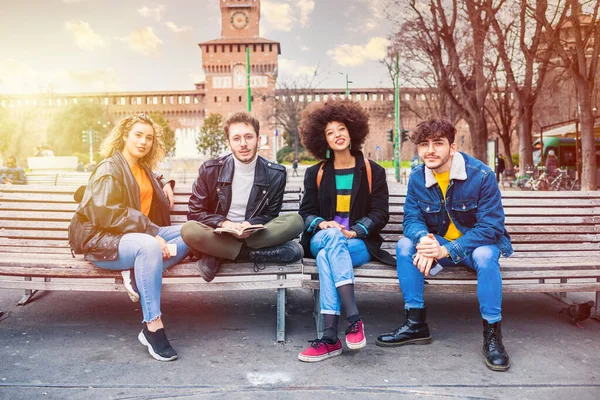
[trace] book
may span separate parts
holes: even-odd
[[[224,228],[220,227],[215,229],[214,232],[217,233],[227,233],[231,234],[235,236],[240,236],[248,232],[253,233],[267,228],[263,225],[261,224],[257,224],[255,225],[245,226],[240,230],[228,228]]]

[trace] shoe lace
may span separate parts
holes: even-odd
[[[490,330],[489,332],[488,330],[488,335],[487,346],[490,351],[494,351],[496,350],[500,352],[504,352],[504,347],[502,343],[502,335],[496,331],[494,330]]]
[[[266,265],[262,265],[262,266],[255,262],[253,268],[254,272],[257,273],[265,269],[266,267]]]
[[[345,332],[345,334],[353,334],[358,333],[359,329],[359,321],[355,321],[351,323],[350,323],[348,327]]]
[[[309,340],[310,346],[316,349],[317,349],[322,346],[326,344],[322,339],[317,339],[313,340]]]
[[[278,254],[278,250],[260,250],[262,251],[258,251],[254,254],[255,266],[256,264],[257,263],[265,263],[269,261],[274,259]]]

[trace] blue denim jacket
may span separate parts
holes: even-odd
[[[475,248],[485,245],[496,244],[505,258],[513,253],[510,237],[504,226],[505,216],[495,176],[490,168],[480,161],[464,153],[456,152],[453,156],[450,174],[450,181],[445,201],[441,190],[431,170],[422,165],[417,166],[410,175],[406,200],[404,207],[403,232],[416,246],[422,237],[430,233],[445,236],[449,225],[449,214],[457,229],[463,234],[460,238],[445,245],[453,261],[457,264],[470,255]]]

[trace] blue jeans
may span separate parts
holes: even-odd
[[[458,264],[454,264],[451,259],[445,258],[438,262],[444,267],[459,265],[465,266],[477,271],[477,294],[480,306],[481,317],[490,323],[501,321],[502,285],[499,262],[500,250],[495,244],[477,247],[471,255]],[[417,252],[410,239],[405,237],[397,242],[396,248],[397,268],[398,276],[405,303],[405,309],[414,308],[424,308],[423,294],[424,288],[424,276],[413,263],[412,255]],[[442,246],[449,241],[440,236],[434,235]]]
[[[364,242],[359,239],[352,239],[348,240],[338,229],[330,228],[317,232],[310,241],[310,249],[312,254],[315,258],[319,273],[320,289],[320,299],[321,313],[325,314],[340,315],[341,304],[337,288],[341,286],[354,283],[353,267],[367,263],[372,258]]]
[[[136,283],[140,296],[140,301],[143,313],[143,322],[152,322],[161,316],[160,307],[160,299],[163,271],[184,259],[188,254],[188,248],[180,236],[181,225],[159,228],[158,236],[162,237],[167,243],[175,243],[177,247],[177,255],[163,260],[161,247],[155,238],[149,234],[139,233],[132,233],[124,234],[119,242],[118,253],[118,260],[112,261],[98,261],[92,262],[98,267],[111,270],[123,270],[134,269]]]

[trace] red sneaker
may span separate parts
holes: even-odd
[[[309,362],[317,362],[325,360],[332,357],[340,355],[342,352],[342,345],[339,338],[335,344],[329,344],[325,342],[320,339],[315,339],[307,349],[299,353],[298,357],[300,361]]]
[[[349,323],[349,325],[345,332],[346,334],[346,343],[349,349],[357,350],[362,348],[366,346],[366,338],[364,332],[364,325],[361,319],[352,323]]]

